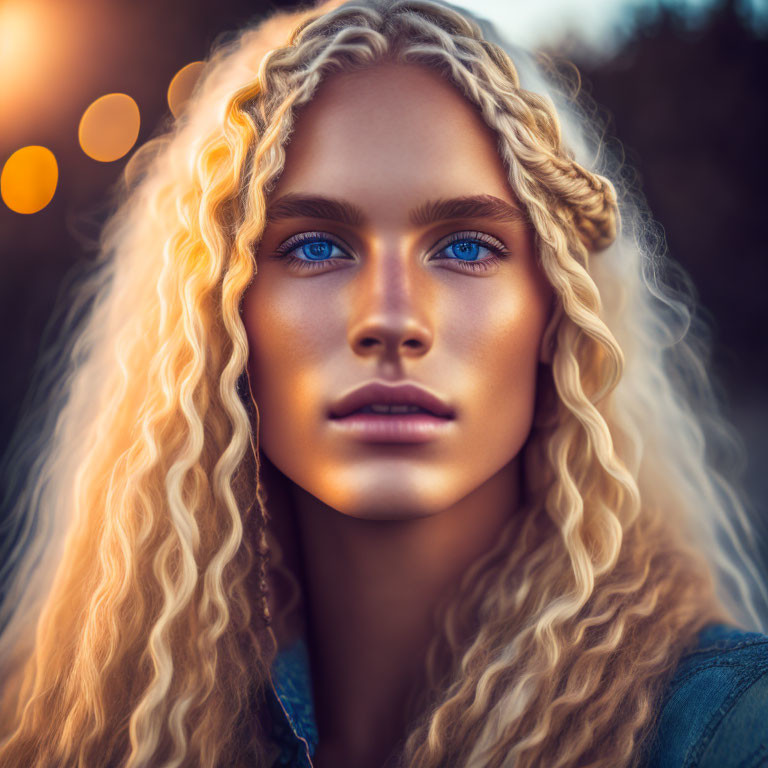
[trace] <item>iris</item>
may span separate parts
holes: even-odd
[[[480,247],[478,243],[465,240],[463,240],[452,244],[450,247],[452,254],[463,260],[471,261],[478,259],[479,249]]]
[[[333,246],[331,242],[323,240],[318,240],[304,244],[302,248],[302,252],[306,257],[314,260],[318,260],[327,258],[330,256]]]

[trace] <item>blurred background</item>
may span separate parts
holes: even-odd
[[[713,368],[727,412],[747,444],[746,485],[756,508],[768,519],[768,408],[766,339],[768,267],[766,240],[768,109],[768,0],[690,0],[677,2],[614,0],[465,0],[464,6],[493,21],[510,40],[574,62],[582,73],[584,90],[594,98],[644,192],[652,214],[664,230],[669,254],[690,273],[713,331]],[[93,256],[93,243],[109,210],[110,191],[137,147],[168,126],[194,84],[197,65],[218,37],[289,3],[243,0],[0,0],[0,339],[3,354],[0,381],[0,454],[9,440],[29,384],[44,329],[65,276]]]

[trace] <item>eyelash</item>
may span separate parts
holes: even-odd
[[[487,234],[476,231],[464,231],[451,234],[446,240],[442,241],[442,246],[436,253],[441,253],[456,242],[465,242],[474,243],[489,250],[492,254],[489,258],[473,261],[447,257],[441,257],[437,260],[446,260],[459,263],[462,269],[469,271],[486,271],[510,255],[510,251],[505,248],[501,242]],[[273,256],[278,259],[286,261],[287,265],[292,268],[311,270],[321,268],[329,262],[335,261],[338,257],[316,260],[299,259],[290,253],[305,244],[321,241],[328,242],[344,252],[346,248],[333,236],[323,232],[308,232],[298,234],[288,239],[277,248]]]

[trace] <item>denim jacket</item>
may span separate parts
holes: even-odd
[[[647,768],[749,768],[768,767],[768,636],[723,625],[712,625],[699,634],[697,648],[682,658],[663,699],[654,735],[647,747],[643,764]],[[276,747],[273,767],[312,768],[311,759],[318,741],[318,735],[313,704],[308,652],[302,639],[279,652],[272,666],[273,687],[268,699],[272,723],[272,734]]]

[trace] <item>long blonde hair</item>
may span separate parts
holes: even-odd
[[[605,177],[613,169],[584,116],[524,53],[502,47],[491,28],[443,4],[421,0],[357,0],[275,17],[214,51],[190,105],[177,122],[135,155],[92,273],[79,284],[67,324],[72,342],[59,351],[47,414],[7,465],[27,478],[6,488],[8,546],[0,644],[3,765],[154,766],[268,765],[268,743],[260,709],[275,646],[261,616],[268,510],[259,480],[258,411],[249,415],[241,394],[248,350],[239,304],[257,268],[253,254],[265,224],[265,200],[280,174],[296,112],[330,74],[393,59],[437,69],[469,99],[495,133],[511,186],[530,216],[542,269],[556,291],[553,362],[542,378],[535,425],[522,455],[527,477],[523,505],[498,542],[465,577],[459,595],[441,609],[441,627],[425,662],[427,685],[400,761],[407,766],[625,766],[637,762],[671,670],[700,627],[719,619],[761,625],[752,595],[761,578],[743,547],[748,524],[737,494],[707,462],[705,447],[727,443],[684,299],[664,286],[641,206]],[[703,401],[709,415],[705,423],[695,407]]]

